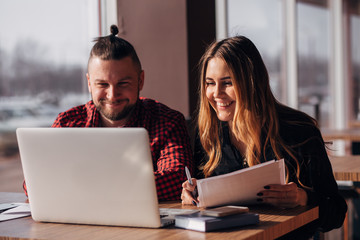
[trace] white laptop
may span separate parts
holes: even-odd
[[[36,221],[104,225],[157,228],[174,223],[173,218],[161,218],[160,216],[148,135],[147,131],[143,128],[18,128],[16,132],[22,165],[27,188],[32,217]]]

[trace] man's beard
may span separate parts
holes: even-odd
[[[135,107],[136,104],[128,105],[126,105],[122,111],[118,112],[113,112],[105,111],[102,106],[101,103],[101,102],[105,100],[101,100],[100,99],[100,104],[96,104],[94,103],[96,108],[102,116],[109,120],[113,121],[117,121],[125,119],[130,115]]]
[[[105,110],[101,104],[106,102],[108,101],[104,99],[100,99],[99,102],[100,103],[95,103],[94,99],[92,95],[92,92],[90,92],[93,102],[97,110],[100,114],[100,115],[109,120],[114,121],[119,121],[125,119],[130,116],[130,115],[135,108],[135,107],[140,95],[140,91],[138,88],[137,93],[137,99],[135,103],[135,104],[126,104],[122,111],[118,112],[111,112],[105,111]],[[123,102],[124,100],[114,101],[115,104]],[[129,103],[129,100],[127,100],[126,99],[127,103]]]

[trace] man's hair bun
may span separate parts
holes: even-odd
[[[119,33],[118,27],[115,25],[111,25],[110,30],[112,35],[115,36]]]

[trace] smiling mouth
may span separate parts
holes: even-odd
[[[129,102],[126,100],[122,100],[112,101],[100,100],[100,104],[101,103],[105,105],[114,106],[122,105],[124,102]]]
[[[113,106],[117,106],[122,104],[124,102],[112,102],[110,103],[106,103],[106,105]]]
[[[222,107],[226,107],[232,104],[233,102],[222,103],[218,102],[217,103],[216,102],[217,106]]]

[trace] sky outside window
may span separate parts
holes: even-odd
[[[85,76],[89,54],[94,38],[99,36],[98,0],[92,0],[30,0],[12,0],[10,1],[0,1],[0,129],[0,133],[14,131],[18,127],[29,127],[50,126],[59,112],[66,110],[70,107],[85,103],[90,98],[87,88],[87,84]]]

